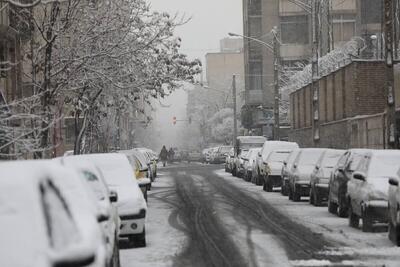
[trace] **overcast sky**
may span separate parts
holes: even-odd
[[[242,0],[148,0],[154,10],[166,11],[172,14],[178,13],[192,18],[190,22],[178,28],[175,35],[182,37],[182,48],[181,52],[186,54],[193,58],[200,58],[204,61],[204,55],[208,52],[214,52],[219,50],[219,40],[227,37],[228,32],[243,33],[242,12]]]
[[[219,51],[219,41],[228,36],[228,32],[242,33],[242,0],[148,0],[154,10],[161,11],[166,11],[172,14],[178,13],[192,19],[186,24],[176,29],[176,36],[182,37],[182,47],[181,52],[186,54],[191,58],[199,58],[204,62],[204,57],[206,53]],[[186,92],[182,90],[178,90],[160,102],[169,107],[163,107],[158,105],[154,123],[161,132],[160,143],[169,146],[178,146],[181,136],[179,133],[186,124],[185,122],[178,122],[176,126],[172,124],[172,119],[174,115],[179,120],[186,120],[186,109],[187,97]],[[160,147],[154,147],[154,149],[160,149]]]

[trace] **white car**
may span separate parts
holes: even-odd
[[[396,177],[389,178],[388,205],[388,215],[389,229],[389,233],[388,238],[396,244],[396,246],[400,246],[400,190],[399,186],[400,176],[400,168],[397,173]]]
[[[138,246],[146,246],[146,241],[145,222],[147,211],[147,204],[137,182],[133,169],[125,155],[116,153],[110,153],[108,154],[98,154],[80,155],[79,157],[87,159],[94,163],[101,171],[110,190],[116,191],[118,195],[118,199],[116,203],[118,209],[118,213],[121,220],[121,224],[119,238],[128,238],[130,242]]]
[[[95,266],[107,267],[105,247],[105,238],[93,212],[88,206],[91,202],[88,194],[77,194],[75,189],[66,188],[60,180],[81,181],[77,173],[54,162],[39,161],[20,161],[0,163],[1,182],[0,189],[0,266],[31,267],[78,266],[84,267]]]
[[[362,220],[362,231],[367,232],[371,232],[375,223],[388,223],[388,202],[389,178],[397,177],[397,172],[400,167],[400,150],[373,150],[363,155],[348,184],[347,198],[349,205],[349,226],[358,228],[360,217]]]
[[[283,163],[289,156],[292,151],[292,149],[279,149],[271,152],[269,156],[268,157],[267,156],[265,169],[267,170],[267,174],[263,175],[264,181],[263,186],[263,190],[268,192],[272,192],[274,187],[281,187],[282,185],[282,178],[281,178]]]
[[[244,164],[244,177],[243,175],[244,180],[249,181],[251,181],[253,176],[253,172],[256,159],[257,156],[259,151],[262,149],[260,148],[254,148],[250,149],[248,154],[247,155],[247,160]]]
[[[116,267],[120,266],[119,251],[119,245],[118,241],[120,222],[116,206],[114,204],[118,199],[117,193],[109,190],[99,169],[89,161],[83,160],[78,157],[70,156],[72,157],[64,157],[60,159],[62,165],[68,168],[73,168],[79,172],[81,178],[93,192],[97,200],[98,208],[98,218],[106,237],[107,253],[107,258],[108,266]]]
[[[299,148],[298,144],[293,142],[277,141],[265,141],[260,152],[259,153],[257,157],[256,164],[256,171],[257,169],[256,178],[256,184],[259,185],[263,185],[264,180],[264,176],[268,175],[267,170],[268,172],[267,163],[267,159],[272,151],[280,149],[292,150],[297,149]]]

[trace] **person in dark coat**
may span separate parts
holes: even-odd
[[[162,148],[159,156],[161,161],[163,162],[163,165],[165,168],[166,164],[166,163],[168,159],[168,152],[165,146],[165,144]]]
[[[170,162],[171,164],[174,160],[174,157],[175,153],[172,147],[171,147],[168,152],[169,163]]]

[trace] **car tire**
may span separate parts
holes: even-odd
[[[109,266],[116,267],[120,267],[120,258],[119,247],[119,243],[117,234],[115,234],[114,249],[112,259],[111,265]]]
[[[347,204],[346,203],[342,203],[342,202],[339,198],[338,209],[337,213],[339,217],[344,218],[348,217],[349,215],[349,209]]]
[[[330,200],[330,196],[328,199],[328,212],[332,214],[337,214],[338,207],[337,203],[334,202]]]
[[[309,197],[309,204],[314,205],[315,201],[314,200],[314,192],[311,186]]]
[[[398,225],[396,226],[393,225],[391,219],[389,219],[389,225],[388,236],[389,240],[391,240],[395,245],[399,247],[400,245],[400,227]]]
[[[293,192],[291,187],[289,185],[288,194],[288,198],[289,200],[293,200]]]
[[[368,215],[366,211],[363,211],[362,214],[362,231],[365,232],[373,232],[373,222],[369,215]]]
[[[314,206],[318,207],[321,206],[322,206],[322,201],[320,195],[319,195],[317,190],[314,187],[313,194],[314,202]]]
[[[349,206],[349,216],[348,218],[349,222],[349,226],[354,228],[358,228],[359,226],[359,219],[360,219],[358,215],[353,212],[353,209],[351,203]]]
[[[264,178],[263,181],[264,179],[264,187],[263,185],[264,191],[268,192],[272,192],[273,191],[273,187],[271,183],[268,178]]]
[[[288,187],[286,183],[282,182],[281,193],[283,196],[288,196]]]
[[[299,202],[301,199],[301,197],[299,193],[294,190],[293,192],[293,196],[291,197],[293,197],[293,201],[295,202]]]
[[[236,177],[237,175],[236,168],[237,167],[233,166],[231,174],[233,174],[231,175]]]

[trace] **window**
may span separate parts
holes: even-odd
[[[281,35],[282,43],[287,44],[307,44],[309,41],[309,32],[308,17],[304,15],[299,16],[285,16],[281,17]]]
[[[249,74],[250,86],[249,90],[262,90],[262,63],[261,61],[257,62],[253,62],[255,61],[249,63]]]
[[[361,23],[364,24],[368,24],[375,23],[380,24],[381,22],[382,11],[383,9],[382,0],[361,0]]]
[[[72,216],[65,201],[61,196],[57,188],[49,181],[46,185],[41,185],[40,189],[41,193],[43,209],[44,213],[50,241],[50,245],[56,250],[62,250],[64,249],[78,240],[77,232],[77,228],[72,218]]]
[[[343,15],[333,15],[333,20],[332,18],[333,26],[333,38],[334,42],[338,42],[349,41],[354,35],[355,37],[356,27],[356,22],[355,15],[347,15],[341,14]]]
[[[261,16],[262,11],[261,8],[262,7],[261,0],[248,0],[248,12],[250,16],[253,15],[257,15]]]

